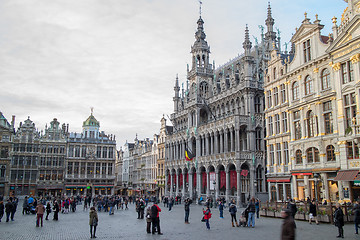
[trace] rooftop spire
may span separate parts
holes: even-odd
[[[199,0],[199,15],[201,18],[202,10],[202,1]]]
[[[272,18],[272,14],[271,9],[270,2],[268,2],[267,17],[266,21],[265,21],[267,28],[267,33],[265,35],[266,39],[269,40],[275,40],[276,38],[276,34],[273,30],[274,23],[274,19]]]
[[[245,36],[245,41],[243,43],[243,47],[245,50],[245,55],[247,55],[247,57],[250,53],[251,47],[252,47],[252,43],[250,41],[248,26],[246,23]]]

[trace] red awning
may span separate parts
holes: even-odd
[[[290,177],[280,177],[276,178],[271,178],[267,179],[267,182],[290,182]]]
[[[344,170],[342,171],[338,171],[337,175],[334,179],[334,181],[354,181],[356,177],[359,172],[359,170]]]
[[[308,173],[304,172],[305,173],[300,172],[302,173],[293,173],[291,174],[295,176],[298,175],[312,175],[312,173]]]

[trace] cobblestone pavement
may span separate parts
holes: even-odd
[[[211,230],[207,231],[204,223],[199,220],[202,218],[202,206],[191,205],[190,216],[190,224],[184,224],[184,209],[183,205],[175,205],[172,211],[170,212],[160,204],[162,211],[160,214],[160,222],[161,228],[164,235],[157,235],[147,234],[145,229],[146,225],[145,220],[139,220],[134,209],[134,205],[130,205],[130,210],[115,210],[115,214],[110,216],[106,213],[102,212],[99,213],[99,223],[96,236],[100,239],[160,239],[158,240],[196,239],[268,239],[267,240],[280,239],[281,219],[265,218],[256,219],[255,228],[231,227],[229,212],[225,208],[224,215],[224,219],[219,219],[219,211],[216,209],[212,209],[213,216],[210,221]],[[82,210],[82,205],[79,204],[77,213],[60,214],[58,223],[52,220],[44,221],[44,227],[40,228],[35,227],[35,215],[21,215],[21,204],[20,204],[15,216],[15,221],[6,223],[3,218],[0,224],[0,239],[14,240],[27,239],[25,240],[40,239],[48,240],[57,239],[61,240],[86,239],[90,239],[88,213]],[[337,228],[329,224],[311,225],[305,222],[297,221],[297,239],[336,239],[337,232]],[[354,227],[352,223],[345,226],[345,239],[360,239],[360,236],[354,234]]]

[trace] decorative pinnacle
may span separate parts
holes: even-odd
[[[268,9],[267,9],[268,11],[267,16],[268,14],[268,18],[272,18],[271,8],[270,4],[270,0],[268,3]]]
[[[304,13],[305,19],[307,19],[307,12]]]
[[[337,22],[337,18],[334,16],[332,19],[332,23],[336,24]]]
[[[90,107],[91,111],[91,115],[93,115],[93,113],[94,107]]]
[[[318,14],[316,14],[315,17],[316,17],[316,21],[318,21]]]

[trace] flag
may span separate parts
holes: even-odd
[[[192,161],[195,156],[195,154],[193,154],[186,146],[185,151],[185,155],[186,161]]]

